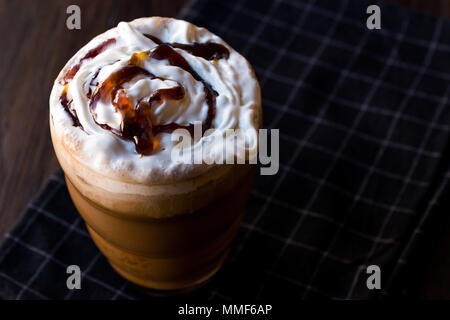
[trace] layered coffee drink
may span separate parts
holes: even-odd
[[[258,148],[258,131],[262,122],[260,88],[253,71],[247,60],[234,50],[220,38],[207,30],[181,20],[157,17],[138,19],[128,23],[123,22],[92,40],[70,59],[55,81],[50,98],[50,127],[53,144],[59,162],[64,171],[69,192],[95,243],[117,272],[134,283],[163,293],[178,292],[199,286],[212,276],[224,262],[238,228],[253,179],[253,165],[248,161],[228,161],[236,159],[235,148],[226,148],[211,136],[228,138],[231,130],[244,130],[247,134],[243,137],[245,149],[245,160]],[[192,139],[190,144],[180,146],[180,140],[173,137],[175,132],[185,132]],[[206,161],[187,161],[173,155],[188,151],[189,159],[203,159]]]

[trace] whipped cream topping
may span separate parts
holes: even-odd
[[[171,141],[170,132],[177,128],[191,129],[193,124],[198,121],[211,128],[217,133],[225,135],[226,129],[242,129],[247,131],[247,150],[257,149],[257,143],[257,131],[261,124],[261,106],[259,85],[248,62],[221,39],[207,30],[181,20],[153,17],[134,20],[129,23],[122,22],[116,27],[93,39],[69,61],[56,80],[50,98],[50,113],[56,133],[78,161],[105,175],[140,183],[153,183],[162,184],[196,176],[214,166],[203,164],[186,164],[172,160],[171,153],[176,143]],[[161,128],[143,140],[145,146],[152,145],[146,152],[141,152],[138,141],[142,138],[142,127]],[[208,43],[213,45],[212,56],[201,56],[191,49]],[[150,119],[147,124],[134,117],[131,126],[126,121],[131,113],[138,116],[142,105],[146,108],[144,114]],[[115,77],[122,76],[127,68],[129,76],[125,81],[114,83]],[[204,142],[202,137],[191,149],[195,152],[202,152],[200,147]],[[183,63],[175,63],[161,52],[169,52]],[[131,128],[133,138],[126,137],[127,125]],[[136,126],[140,128],[137,134],[133,131]],[[102,90],[108,92],[102,96]]]

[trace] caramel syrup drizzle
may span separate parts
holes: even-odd
[[[187,129],[193,135],[193,123],[185,126],[174,123],[159,125],[152,122],[151,115],[151,108],[163,103],[164,99],[181,100],[185,95],[185,88],[179,83],[174,87],[155,90],[147,99],[140,100],[135,107],[123,88],[122,85],[130,81],[135,77],[139,75],[166,80],[156,76],[142,68],[143,59],[167,60],[170,65],[178,67],[190,73],[194,79],[201,82],[204,86],[205,100],[208,106],[207,116],[202,125],[203,132],[210,128],[215,115],[215,106],[218,93],[194,71],[187,61],[171,47],[183,49],[194,55],[203,57],[208,60],[217,59],[228,57],[229,52],[224,46],[215,43],[195,44],[190,45],[162,43],[157,37],[145,35],[159,45],[150,51],[133,54],[127,66],[113,73],[98,86],[93,93],[89,93],[90,103],[89,107],[95,123],[101,127],[124,139],[134,141],[137,152],[143,155],[149,155],[157,148],[159,143],[154,137],[158,134],[164,132],[170,133],[179,128]],[[96,106],[99,101],[111,102],[117,112],[121,113],[123,118],[120,130],[106,124],[102,124],[97,121]],[[72,79],[88,54],[90,59],[96,56],[108,46],[105,41],[100,46],[89,51],[87,55],[81,59],[78,67],[74,66],[63,79]],[[65,110],[70,114],[75,126],[81,126],[78,119],[67,101],[67,84],[60,100]]]
[[[63,79],[63,84],[67,84],[69,81],[73,79],[73,78],[79,70],[84,62],[85,61],[89,59],[91,59],[95,57],[102,52],[110,45],[116,42],[117,41],[113,38],[109,38],[111,39],[106,40],[96,47],[88,51],[85,56],[82,57],[79,62],[70,69],[66,74]]]
[[[60,83],[64,85],[63,91],[60,97],[60,102],[64,109],[70,116],[73,122],[73,126],[83,128],[78,118],[75,110],[70,107],[72,100],[68,101],[67,96],[67,88],[68,84],[74,77],[81,67],[83,63],[87,60],[95,57],[106,49],[110,45],[116,42],[115,38],[110,38],[100,44],[96,47],[90,50],[81,58],[79,62],[70,69],[65,75]],[[98,75],[98,71],[94,78]],[[91,96],[88,94],[88,98]]]
[[[154,42],[159,45],[166,44],[174,48],[178,48],[188,52],[195,56],[201,57],[207,60],[221,59],[223,58],[227,59],[229,57],[229,53],[228,49],[224,46],[220,44],[212,42],[202,43],[185,44],[175,43],[164,43],[158,38],[154,36],[147,34],[143,34]]]

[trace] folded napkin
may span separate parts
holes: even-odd
[[[249,201],[243,223],[228,260],[216,276],[203,289],[176,299],[225,301],[242,298],[247,300],[317,298],[358,299],[388,296],[410,295],[421,257],[428,249],[428,239],[449,211],[448,182],[450,174],[450,112],[448,100],[450,87],[450,22],[405,9],[376,2],[381,8],[381,29],[368,30],[366,9],[373,1],[349,0],[336,1],[242,0],[236,2],[197,0],[184,11],[183,18],[218,34],[250,60],[262,85],[264,127],[280,129],[280,171],[274,176],[257,176],[254,189]],[[28,208],[24,217],[7,237],[0,251],[0,295],[4,298],[33,299],[144,299],[146,295],[114,272],[92,242],[69,197],[62,175],[58,173]],[[83,272],[82,289],[70,291],[66,287],[66,266],[78,264]],[[366,283],[368,265],[377,265],[381,272],[381,290],[369,290]]]

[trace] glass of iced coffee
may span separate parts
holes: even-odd
[[[218,270],[226,258],[232,241],[238,230],[244,207],[252,185],[254,164],[250,161],[258,147],[257,138],[262,119],[260,89],[252,68],[244,58],[220,38],[207,30],[181,20],[157,17],[138,19],[128,23],[123,22],[93,39],[69,60],[54,83],[50,98],[50,127],[53,144],[59,162],[64,171],[69,192],[95,243],[116,271],[131,282],[163,294],[181,292],[200,286]],[[238,157],[235,148],[225,147],[231,132],[241,130],[247,134],[231,140],[243,140],[244,156]],[[183,133],[190,142],[181,144]]]

